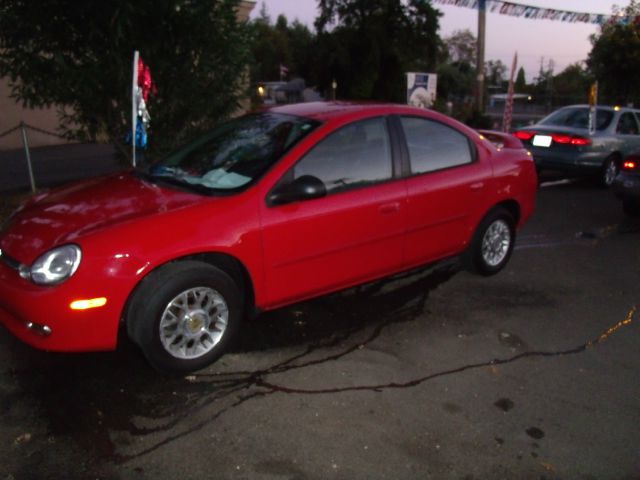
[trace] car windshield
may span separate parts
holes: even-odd
[[[253,182],[263,174],[292,147],[319,125],[319,122],[305,118],[268,112],[240,117],[224,124],[170,154],[158,162],[148,166],[143,173],[157,180],[162,180],[203,192],[239,190]]]
[[[542,125],[557,126],[561,126],[584,129],[589,128],[589,107],[571,107],[561,109],[554,112],[539,122]],[[600,131],[605,129],[610,125],[613,115],[613,111],[598,108],[596,112],[596,130]]]

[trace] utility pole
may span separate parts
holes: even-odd
[[[486,0],[478,0],[478,22],[477,45],[477,80],[476,103],[476,109],[480,112],[484,112],[484,100],[483,96],[484,90],[484,74],[485,52],[485,41],[486,19]]]

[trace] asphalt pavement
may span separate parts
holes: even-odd
[[[542,186],[534,217],[521,233],[509,266],[495,277],[481,278],[461,271],[454,259],[428,269],[265,314],[245,325],[238,347],[208,369],[182,378],[163,377],[150,369],[136,348],[125,341],[115,353],[62,355],[31,350],[0,328],[0,479],[299,479],[479,479],[639,479],[640,469],[640,221],[627,218],[612,193],[583,180]]]

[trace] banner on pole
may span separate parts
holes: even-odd
[[[147,133],[151,118],[147,108],[147,104],[151,95],[155,95],[157,91],[156,87],[151,77],[150,68],[144,63],[137,50],[134,53],[133,64],[132,87],[132,129],[131,133],[132,143],[132,161],[134,168],[136,165],[136,148],[146,148],[148,139]]]
[[[423,108],[430,108],[434,103],[436,99],[437,85],[437,74],[431,73],[425,73],[409,72],[407,75],[407,103],[412,106]]]
[[[132,99],[132,126],[130,134],[131,135],[132,155],[132,164],[134,168],[136,165],[136,143],[137,121],[137,90],[138,68],[139,52],[134,50],[133,64],[132,87],[131,97]]]

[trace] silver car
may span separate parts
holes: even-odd
[[[595,133],[589,134],[589,105],[573,105],[556,110],[536,124],[519,129],[514,133],[532,153],[539,172],[545,170],[556,170],[579,174],[595,174],[599,176],[603,185],[611,186],[620,168],[622,160],[630,153],[640,150],[640,110],[630,108],[597,106],[595,118]]]

